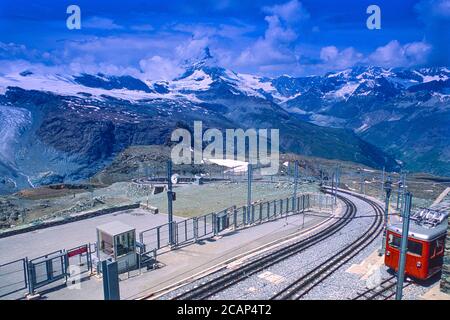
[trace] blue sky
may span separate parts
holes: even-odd
[[[450,0],[397,0],[393,1],[339,0],[241,1],[229,0],[204,1],[152,0],[126,1],[2,0],[0,4],[0,72],[5,73],[25,68],[37,68],[70,72],[101,72],[115,74],[131,74],[144,78],[156,80],[173,78],[181,72],[184,63],[200,55],[203,49],[207,46],[220,65],[241,72],[270,76],[283,74],[298,75],[321,74],[358,65],[377,65],[387,67],[405,67],[449,65],[450,21]],[[76,3],[81,9],[81,30],[69,30],[66,26],[66,7]],[[381,30],[370,30],[366,28],[367,6],[375,4],[381,8]]]

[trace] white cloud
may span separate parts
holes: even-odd
[[[155,30],[153,26],[149,24],[141,24],[139,25],[132,25],[130,28],[131,30],[136,31],[153,31]]]
[[[268,24],[268,28],[266,30],[264,40],[271,43],[278,43],[276,42],[284,43],[288,43],[296,40],[298,36],[294,30],[288,27],[283,27],[280,17],[276,16],[268,16],[264,18]]]
[[[423,0],[416,5],[416,9],[424,20],[431,16],[443,18],[450,18],[450,0]]]
[[[86,21],[82,21],[82,28],[100,29],[107,30],[114,30],[123,29],[123,26],[121,26],[117,24],[111,19],[102,17],[94,16],[90,18],[89,17]]]
[[[421,0],[415,7],[415,9],[418,14],[421,21],[425,26],[424,30],[426,42],[432,46],[428,59],[428,63],[431,65],[446,65],[450,64],[450,0]]]
[[[320,58],[322,62],[316,66],[324,71],[339,70],[345,69],[361,63],[385,67],[407,67],[425,64],[431,49],[430,45],[424,42],[414,42],[402,45],[398,40],[393,40],[385,45],[377,48],[369,55],[365,56],[354,48],[350,47],[340,50],[334,46],[323,47],[320,52]]]
[[[427,62],[427,58],[431,50],[431,46],[424,42],[414,42],[402,45],[398,40],[393,40],[384,46],[378,47],[368,58],[368,62],[375,65],[387,67],[405,67],[423,64]]]
[[[147,59],[140,60],[139,64],[144,78],[151,80],[171,80],[180,74],[183,70],[179,67],[178,62],[173,60],[161,57],[156,55]]]
[[[298,38],[298,34],[295,30],[299,23],[309,18],[309,14],[298,0],[293,0],[286,3],[263,8],[263,12],[268,14],[265,18],[267,25],[264,36],[257,39],[254,43],[243,50],[236,61],[236,66],[243,66],[247,67],[252,66],[262,72],[275,71],[289,67],[293,68],[297,65],[298,59],[293,49],[295,42]]]
[[[352,47],[344,48],[346,49],[340,50],[334,46],[328,46],[322,48],[320,52],[320,59],[322,60],[322,64],[319,64],[319,67],[325,71],[336,70],[340,70],[345,69],[354,65],[362,61],[364,56]]]
[[[204,50],[210,43],[210,39],[206,37],[199,39],[191,39],[183,42],[178,45],[175,49],[176,57],[181,61],[193,59],[198,57],[202,55]]]
[[[269,14],[269,15],[276,16],[288,23],[295,23],[309,18],[309,14],[302,4],[302,3],[297,0],[292,0],[284,4],[277,5],[265,7],[264,6],[263,11]]]
[[[328,47],[323,47],[320,52],[320,58],[325,61],[328,61],[335,60],[339,53],[339,50],[334,46],[326,46]]]

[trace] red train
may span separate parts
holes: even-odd
[[[411,215],[411,219],[408,236],[408,248],[406,262],[405,273],[409,276],[416,279],[424,280],[429,278],[441,270],[443,261],[445,243],[445,239],[447,232],[449,208],[446,206],[439,206],[420,210]],[[394,223],[389,225],[387,231],[386,244],[385,265],[391,269],[398,271],[401,243],[402,223]]]

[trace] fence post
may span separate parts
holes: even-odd
[[[292,202],[291,199],[293,198],[288,197],[286,200],[286,208],[287,206],[286,212],[287,214],[291,211],[293,210]]]
[[[292,210],[294,214],[296,211],[296,201],[297,197],[295,196],[293,197],[292,198]]]
[[[29,295],[32,296],[34,295],[34,281],[35,283],[34,274],[32,268],[33,268],[32,263],[33,262],[28,261],[28,258],[26,258],[27,263],[27,267],[26,271],[28,276],[28,283]]]
[[[218,223],[217,222],[217,214],[215,213],[213,213],[213,225],[214,235],[215,237],[218,233],[217,228]]]
[[[263,208],[263,204],[262,201],[259,205],[259,221],[262,222],[262,214]]]
[[[288,215],[289,209],[289,198],[286,198],[286,210],[285,211],[286,215]]]
[[[237,209],[235,204],[233,207],[233,213],[234,225],[234,229],[237,229]]]
[[[295,165],[294,172],[294,191],[293,198],[294,200],[297,196],[298,179],[299,173],[299,161],[297,160],[295,160],[294,165]],[[293,206],[293,210],[295,210],[294,205]]]
[[[194,241],[197,242],[198,238],[198,219],[199,218],[195,217],[193,219],[193,229],[194,237]]]
[[[247,170],[248,178],[247,176],[248,181],[247,186],[247,213],[249,216],[247,220],[250,220],[250,208],[252,200],[252,173],[253,169],[251,164],[249,162],[247,166]]]
[[[252,203],[251,208],[251,222],[253,225],[254,221],[255,207]]]
[[[305,195],[301,196],[303,197],[302,206],[302,229],[304,228],[305,218],[305,201],[306,197]]]
[[[171,178],[172,174],[172,163],[170,159],[167,163],[167,178],[168,182],[167,183],[168,189],[167,193],[168,207],[168,220],[169,226],[168,224],[169,230],[169,244],[170,246],[174,245],[174,241],[173,236],[174,236],[173,229],[173,199],[172,182]]]
[[[274,217],[276,217],[277,213],[277,209],[276,200],[273,201],[274,205]]]
[[[112,262],[105,260],[102,263],[103,282],[104,296],[104,300],[120,300],[119,280],[118,271],[118,267],[117,262]]]
[[[158,249],[162,248],[160,246],[160,226],[158,226],[157,229],[157,249]]]
[[[244,206],[243,209],[243,224],[246,225],[247,223],[247,208],[249,208]]]

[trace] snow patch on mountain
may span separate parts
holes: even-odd
[[[261,78],[259,77],[248,74],[238,74],[237,76],[239,80],[239,88],[246,92],[253,93],[257,91],[261,90],[267,93],[276,93],[276,90],[270,82],[263,82]]]
[[[362,124],[359,128],[355,129],[355,132],[360,133],[364,132],[365,131],[370,128],[370,127],[368,123],[363,123],[365,124]]]
[[[447,68],[443,68],[438,72],[428,69],[414,70],[413,72],[419,76],[422,77],[422,83],[425,83],[433,81],[444,81],[449,79],[449,75],[450,73],[448,69]]]
[[[174,81],[170,84],[170,88],[177,91],[204,91],[208,90],[213,82],[211,76],[207,74],[202,70],[195,70],[192,74],[188,76]]]
[[[177,92],[174,93],[170,92],[165,94],[157,93],[150,93],[142,91],[123,89],[106,89],[90,87],[85,86],[74,81],[74,77],[68,76],[45,74],[34,74],[24,77],[18,73],[14,73],[0,77],[0,88],[1,92],[5,93],[8,87],[19,87],[26,90],[34,90],[54,93],[55,94],[65,96],[76,96],[84,98],[86,93],[91,95],[95,98],[102,99],[102,96],[106,96],[129,101],[137,101],[145,99],[179,99],[181,96],[189,99],[199,100],[194,97],[189,95],[185,96]]]
[[[356,89],[357,89],[360,84],[358,83],[348,83],[344,85],[339,89],[330,93],[327,97],[327,98],[330,96],[334,98],[341,98],[345,99],[352,95]]]

